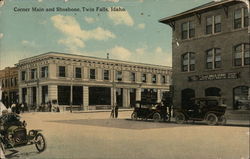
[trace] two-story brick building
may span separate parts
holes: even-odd
[[[246,4],[237,0],[222,0],[220,1],[214,1],[175,15],[161,19],[159,22],[166,24],[172,27],[172,42],[173,74],[174,100],[174,106],[178,107],[182,106],[186,106],[190,98],[196,97],[213,96],[219,96],[224,97],[229,108],[234,109],[242,109],[249,108],[250,100],[250,50],[248,28],[249,15]]]
[[[57,100],[60,105],[64,106],[72,104],[73,105],[82,105],[86,107],[89,106],[89,109],[95,109],[97,106],[100,107],[110,106],[116,103],[122,107],[132,107],[136,100],[145,100],[150,99],[156,102],[160,101],[163,93],[169,90],[169,86],[171,81],[171,67],[156,65],[115,60],[77,55],[51,52],[20,60],[17,65],[19,74],[19,101],[31,105],[38,105],[53,100]]]
[[[2,101],[6,106],[10,106],[13,103],[18,103],[18,71],[17,67],[7,67],[2,70],[0,70],[0,83],[2,91]]]

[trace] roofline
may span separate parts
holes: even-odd
[[[97,57],[89,56],[74,54],[67,53],[53,52],[48,52],[46,53],[45,53],[37,55],[23,59],[19,60],[19,62],[15,65],[17,66],[19,64],[24,62],[25,64],[25,61],[30,60],[41,57],[48,55],[52,55],[50,56],[57,55],[61,55],[77,57],[85,58],[89,58],[91,60],[102,60],[112,62],[120,62],[132,64],[143,65],[159,67],[164,67],[168,69],[172,69],[172,67],[168,66],[152,64],[145,63],[135,62],[126,61],[113,59],[109,59]]]
[[[242,2],[242,0],[224,0],[220,2],[217,2],[217,3],[207,6],[206,6],[199,8],[192,9],[188,11],[183,12],[172,16],[163,18],[158,21],[165,24],[167,24],[172,21],[176,19],[180,18],[184,16],[191,15],[197,12],[200,12],[205,10],[210,9],[214,7],[215,7],[226,4],[233,2]]]

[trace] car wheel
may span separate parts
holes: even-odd
[[[218,121],[218,120],[217,116],[213,113],[209,113],[206,117],[206,121],[208,125],[215,125]]]
[[[177,124],[183,124],[185,120],[185,115],[182,113],[176,113],[175,116],[175,120]]]
[[[35,138],[35,143],[36,149],[39,151],[37,152],[42,152],[46,149],[46,145],[45,138],[41,133],[38,133]]]
[[[218,119],[218,124],[221,125],[225,125],[227,121],[226,117],[223,115],[222,117],[221,115]]]
[[[155,122],[159,122],[161,119],[161,115],[158,113],[154,113],[153,115],[153,119]]]
[[[135,112],[134,111],[131,115],[131,119],[133,120],[137,120],[137,113]]]

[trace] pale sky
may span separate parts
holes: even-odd
[[[111,59],[148,63],[160,65],[171,66],[171,43],[172,31],[169,26],[158,22],[159,19],[185,11],[211,1],[212,0],[5,0],[5,2],[0,4],[0,69],[10,66],[11,67],[21,59],[48,52],[58,52],[83,55],[97,57],[106,58],[106,54],[109,53]],[[79,11],[60,11],[54,10],[46,11],[47,8],[56,9],[57,7],[66,8],[79,8]],[[110,6],[124,8],[126,11],[110,11]],[[32,11],[32,7],[42,8],[45,11]],[[100,11],[103,7],[107,8],[109,11]],[[95,11],[86,11],[88,9]]]

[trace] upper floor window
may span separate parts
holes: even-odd
[[[103,74],[104,80],[109,80],[109,70],[104,70]]]
[[[217,48],[215,48],[208,50],[206,53],[206,68],[209,69],[221,68],[221,49]]]
[[[31,79],[35,79],[36,77],[37,69],[31,69]]]
[[[21,79],[22,81],[26,80],[26,71],[22,71],[21,74]]]
[[[188,22],[182,23],[181,26],[181,33],[182,39],[184,39],[193,38],[195,35],[195,27],[194,22],[190,21]]]
[[[75,78],[82,78],[82,71],[80,67],[76,67],[75,70]]]
[[[249,22],[248,17],[248,12],[247,8],[241,8],[236,10],[235,9],[234,16],[234,29],[238,29],[240,28],[247,27],[248,25],[248,20]]]
[[[135,82],[136,78],[135,73],[133,72],[130,73],[130,78],[131,82]]]
[[[116,71],[116,80],[118,81],[122,81],[122,71]]]
[[[146,74],[142,74],[142,82],[146,83],[147,79],[146,80],[147,75]]]
[[[156,83],[157,78],[156,75],[153,75],[152,78],[152,83]]]
[[[234,47],[234,66],[239,66],[250,65],[250,45],[248,44],[240,44]]]
[[[48,77],[48,66],[43,66],[45,67],[41,67],[41,78],[45,78]]]
[[[206,34],[212,34],[216,33],[221,32],[221,16],[219,15],[215,16],[207,17],[206,20]]]
[[[190,52],[186,52],[188,53],[183,54],[181,58],[182,62],[181,60],[182,67],[182,71],[185,72],[194,71],[195,69],[195,53]]]
[[[90,69],[90,73],[89,76],[90,74],[90,79],[96,79],[96,70],[94,69]]]
[[[59,66],[59,77],[66,77],[66,67],[64,66]]]
[[[166,77],[167,76],[163,75],[161,77],[161,83],[164,83],[162,84],[166,83]]]

